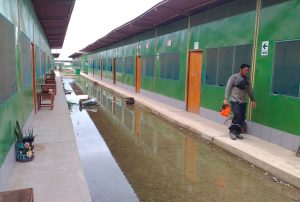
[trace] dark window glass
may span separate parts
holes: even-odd
[[[216,48],[212,48],[206,49],[206,62],[205,79],[205,83],[211,85],[226,86],[229,77],[233,74],[239,72],[239,68],[241,64],[249,64],[251,67],[252,49],[252,45],[241,45],[239,46],[235,46]]]
[[[218,48],[209,48],[211,49],[206,49],[206,71],[205,80],[206,84],[216,85],[217,72],[218,64]]]
[[[123,65],[122,58],[117,58],[116,61],[116,72],[122,73],[122,67]]]
[[[154,55],[149,55],[151,56],[143,56],[142,59],[142,75],[145,76],[154,77]]]
[[[102,63],[103,61],[103,71],[106,71],[107,64],[106,63],[106,59],[103,59]]]
[[[113,59],[109,58],[107,60],[107,71],[112,71],[112,60]]]
[[[97,60],[97,67],[100,71],[101,66],[100,68],[100,60],[101,59]]]
[[[160,78],[166,79],[179,80],[180,70],[180,53],[161,53],[159,57],[160,57]]]
[[[252,45],[242,45],[240,46],[235,46],[234,62],[233,73],[235,73],[239,72],[239,68],[241,65],[242,64],[247,64],[251,66],[252,56]]]
[[[133,74],[133,57],[126,57],[124,60],[124,65],[125,73],[128,74]]]
[[[17,92],[16,79],[16,57],[15,52],[16,54],[15,45],[15,30],[14,26],[0,15],[0,28],[1,32],[0,43],[0,105]],[[30,40],[26,39],[25,41],[21,41],[22,49],[21,51],[28,53],[24,56],[30,56]],[[21,63],[29,64],[29,61],[23,61],[22,59]],[[26,65],[27,70],[31,68],[31,65],[30,64],[28,68]],[[21,40],[24,39],[21,35]],[[22,46],[25,45],[25,47]],[[25,73],[31,73],[30,72]]]
[[[221,86],[225,86],[229,77],[232,75],[233,59],[233,55],[234,47],[222,47],[224,48],[219,48],[218,70],[217,79],[217,85]]]
[[[273,94],[278,94],[296,97],[300,97],[300,59],[299,54],[300,44],[300,40],[294,40],[296,41],[277,42],[275,46],[275,54],[273,70],[272,88]]]

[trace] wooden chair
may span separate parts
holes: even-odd
[[[55,80],[55,74],[45,74],[45,80]]]
[[[53,110],[54,104],[54,93],[50,92],[45,93],[45,92],[42,91],[42,92],[37,93],[37,100],[38,110],[39,110],[43,107],[50,107],[51,110]],[[42,102],[46,100],[50,100],[50,103],[46,102],[48,103]]]
[[[56,96],[56,85],[55,84],[51,84],[47,83],[49,84],[41,84],[41,90],[42,92],[49,91],[55,94]]]

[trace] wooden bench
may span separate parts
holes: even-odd
[[[56,85],[54,84],[41,84],[41,91],[46,92],[44,91],[49,91],[55,94],[56,96]]]
[[[26,188],[28,189],[23,189],[10,191],[0,192],[0,202],[34,202],[33,189],[31,188]]]
[[[55,74],[45,74],[45,80],[55,80]]]
[[[44,92],[41,92],[37,93],[37,100],[38,110],[42,108],[40,107],[50,107],[51,110],[53,110],[54,104],[54,93],[50,92],[46,93]],[[50,103],[46,103],[42,102],[45,100],[50,100]]]

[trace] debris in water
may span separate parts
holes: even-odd
[[[84,99],[80,99],[79,103],[80,105],[80,107],[93,106],[97,105],[98,103],[97,104],[97,99],[95,98],[91,98],[93,99],[87,99],[89,100]]]
[[[278,178],[273,176],[272,179],[274,182],[279,183],[281,182]]]
[[[125,97],[127,98],[123,98],[125,99],[125,103],[129,105],[132,105],[136,102],[135,101],[133,97]]]

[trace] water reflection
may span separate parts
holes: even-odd
[[[291,199],[300,199],[299,190],[291,189],[287,187],[272,183],[268,176],[263,175],[263,171],[251,168],[248,164],[190,135],[185,131],[179,128],[176,128],[140,107],[136,105],[132,106],[126,105],[122,99],[82,78],[77,78],[76,82],[82,89],[84,93],[96,98],[100,105],[97,112],[87,112],[100,133],[115,159],[141,201],[291,201]]]

